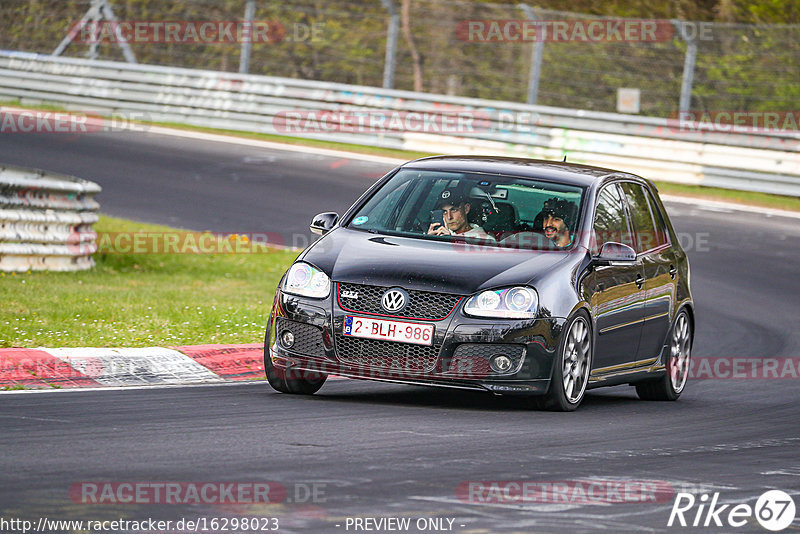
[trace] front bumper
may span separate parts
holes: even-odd
[[[527,320],[498,320],[468,317],[462,313],[460,301],[452,313],[443,319],[434,321],[423,321],[412,319],[396,319],[403,322],[434,324],[433,344],[429,347],[385,341],[376,341],[342,336],[345,315],[372,317],[369,313],[343,311],[333,298],[313,299],[286,294],[277,289],[265,339],[265,354],[277,368],[319,372],[352,378],[421,385],[489,391],[494,393],[531,395],[544,394],[548,389],[554,360],[566,320],[562,318],[542,318]],[[489,362],[491,357],[499,353],[509,356],[513,365],[506,373],[493,370]],[[291,330],[294,336],[294,344],[288,349],[277,338],[283,330]]]

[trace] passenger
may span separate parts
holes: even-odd
[[[471,206],[466,196],[456,188],[446,188],[440,195],[436,206],[443,211],[443,223],[434,222],[429,226],[428,234],[433,235],[457,235],[463,237],[467,237],[483,239],[493,239],[490,235],[483,230],[480,226],[471,224],[468,220],[468,216]]]
[[[546,201],[542,210],[543,220],[542,222],[544,235],[554,243],[558,248],[565,248],[572,244],[575,223],[577,219],[577,206],[574,202],[562,199],[556,197],[552,197]]]

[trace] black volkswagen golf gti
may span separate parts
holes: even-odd
[[[694,327],[694,312],[689,283],[689,264],[652,182],[625,172],[566,163],[512,158],[451,156],[427,158],[406,163],[379,180],[341,218],[335,213],[321,213],[312,220],[311,231],[324,235],[300,254],[278,285],[265,339],[265,371],[271,387],[284,393],[312,394],[322,386],[328,375],[538,397],[534,405],[567,412],[578,407],[589,388],[622,384],[634,385],[640,399],[673,401],[681,395],[687,380]]]

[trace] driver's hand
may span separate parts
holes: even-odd
[[[434,223],[429,226],[428,234],[433,235],[450,235],[449,230],[440,223]]]

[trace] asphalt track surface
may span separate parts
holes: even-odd
[[[751,504],[767,489],[781,488],[800,503],[800,380],[695,380],[676,403],[643,402],[626,386],[589,392],[579,411],[569,414],[533,411],[517,400],[483,394],[344,380],[329,381],[317,395],[305,398],[274,393],[265,383],[224,386],[5,394],[0,397],[0,504],[1,517],[81,519],[165,519],[256,516],[280,518],[280,532],[346,532],[347,517],[410,517],[454,519],[452,532],[665,532],[674,497],[652,502],[615,504],[474,502],[460,498],[456,488],[467,481],[661,481],[677,492],[720,493],[719,502]],[[44,135],[0,136],[0,162],[78,175],[101,183],[103,213],[203,231],[304,233],[310,216],[323,210],[342,211],[391,165],[138,133],[92,134],[64,140]],[[689,251],[698,321],[693,356],[796,357],[800,355],[797,303],[800,230],[797,220],[669,203],[668,210]],[[246,505],[82,504],[69,499],[69,487],[83,481],[277,481],[289,489],[288,501],[277,504]],[[672,527],[679,532],[765,532],[753,519],[741,528]],[[315,503],[303,499],[308,484],[319,484]],[[698,506],[685,516],[691,522]]]

